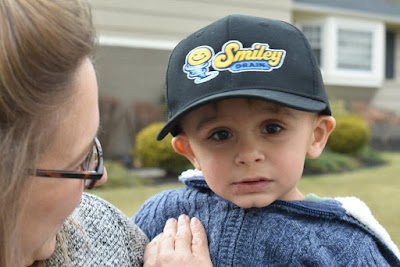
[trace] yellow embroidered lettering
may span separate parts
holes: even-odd
[[[266,51],[263,56],[263,59],[267,61],[271,58],[272,51]]]
[[[265,51],[266,46],[265,48],[265,46],[257,45],[256,48],[259,49],[257,56],[257,58],[262,59],[263,55]],[[258,48],[259,47],[261,48]]]
[[[241,42],[233,40],[226,43],[224,46],[222,51],[216,54],[213,61],[213,65],[215,69],[219,70],[223,70],[232,68],[232,70],[237,71],[244,71],[249,70],[256,71],[259,69],[268,71],[272,68],[279,67],[283,62],[285,54],[285,50],[278,50],[270,49],[268,44],[256,43],[250,48],[243,48]],[[255,61],[260,61],[256,63]]]
[[[235,55],[234,60],[235,62],[240,61],[247,60],[251,60],[252,51],[248,50],[246,51],[240,50],[242,51],[238,51]]]
[[[220,53],[217,54],[214,60],[214,66],[219,69],[221,69],[229,67],[234,61],[235,56],[235,52],[239,50],[240,48],[239,44],[234,42],[230,43],[225,46],[225,53],[220,52]]]
[[[273,67],[274,67],[280,64],[281,62],[282,57],[283,53],[282,51],[272,51],[271,54],[269,61],[269,65]]]

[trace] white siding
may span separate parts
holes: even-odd
[[[377,93],[373,101],[373,105],[380,108],[400,114],[400,28],[396,33],[395,46],[396,44],[395,51],[395,60],[394,66],[395,70],[394,79],[385,81],[382,87]]]
[[[237,13],[268,17],[287,21],[291,21],[291,0],[270,1],[258,0],[251,0],[247,1],[239,0],[221,0],[217,1],[207,0],[158,0],[146,1],[124,0],[91,0],[94,20],[102,42],[115,44],[119,42],[128,46],[145,47],[159,47],[167,49],[171,49],[178,41],[192,32],[228,14]]]

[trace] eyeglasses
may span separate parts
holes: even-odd
[[[101,145],[98,139],[95,138],[92,149],[91,149],[83,162],[79,167],[78,170],[73,171],[55,170],[51,170],[37,169],[33,172],[35,176],[45,177],[60,178],[81,179],[85,179],[85,188],[89,189],[93,188],[97,181],[100,180],[103,175],[104,171],[104,164],[103,153]]]

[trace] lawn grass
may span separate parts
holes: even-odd
[[[127,216],[131,217],[140,207],[144,202],[148,198],[157,193],[164,190],[182,187],[182,183],[166,183],[168,184],[142,186],[130,188],[114,188],[108,189],[92,190],[89,192],[99,196],[107,200],[116,206],[124,212]]]
[[[384,166],[364,169],[345,173],[328,175],[308,176],[303,177],[299,185],[300,190],[304,193],[314,193],[320,196],[328,197],[343,196],[355,196],[361,199],[368,205],[379,222],[384,226],[391,236],[394,242],[400,247],[400,209],[399,205],[400,201],[400,153],[384,153],[384,157],[389,160],[389,164]],[[119,208],[128,216],[132,216],[146,199],[160,191],[168,189],[181,187],[181,183],[169,183],[167,184],[135,187],[129,188],[101,189],[92,190],[91,192],[109,201]]]

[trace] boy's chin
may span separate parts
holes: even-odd
[[[260,208],[265,207],[270,205],[273,201],[262,199],[253,198],[255,199],[248,198],[250,199],[246,199],[240,200],[236,199],[232,201],[233,200],[229,200],[239,207],[244,209],[255,208]]]

